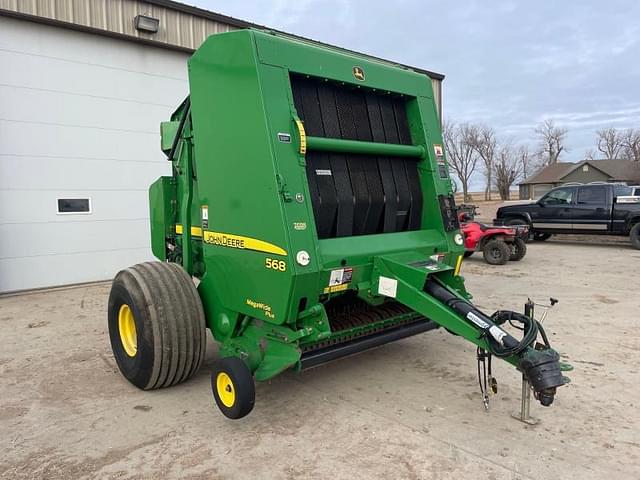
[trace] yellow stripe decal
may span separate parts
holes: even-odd
[[[458,276],[460,272],[461,264],[462,264],[463,256],[461,255],[459,255],[457,259],[455,268],[454,272],[454,276]]]
[[[307,146],[306,138],[306,134],[303,123],[301,120],[297,119],[295,121],[297,126],[300,139],[300,153],[302,154],[306,154]]]
[[[194,236],[198,237],[202,237],[202,231],[201,227],[193,226],[191,228],[191,235]],[[183,231],[183,227],[181,224],[177,224],[175,228],[176,234],[182,235]]]
[[[244,249],[267,253],[278,255],[286,256],[287,252],[283,249],[270,243],[257,239],[249,237],[218,232],[204,231],[204,235],[203,239],[205,243],[213,245],[222,246],[232,248]]]
[[[204,242],[212,245],[223,246],[231,248],[245,249],[278,255],[287,256],[287,251],[273,244],[257,239],[249,237],[218,232],[202,231],[201,227],[191,227],[191,235],[197,237],[203,237]],[[178,235],[183,234],[183,226],[180,224],[176,224],[175,230]]]

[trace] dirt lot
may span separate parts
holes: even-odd
[[[504,267],[488,267],[478,256],[465,261],[463,271],[478,304],[489,311],[498,308],[520,309],[528,294],[541,302],[553,295],[561,300],[545,324],[554,344],[575,367],[571,384],[561,389],[552,408],[533,407],[533,413],[543,421],[532,428],[509,417],[519,407],[520,379],[515,370],[498,361],[494,369],[501,386],[488,414],[483,411],[476,378],[475,348],[443,331],[430,332],[297,375],[289,373],[257,386],[257,404],[252,414],[241,421],[227,421],[214,407],[207,374],[216,350],[211,343],[206,366],[194,380],[168,390],[144,393],[127,384],[117,371],[107,339],[105,309],[109,286],[105,284],[0,298],[0,479],[151,478],[263,479],[270,478],[513,479],[528,478],[589,479],[637,479],[640,475],[639,351],[638,312],[640,301],[637,279],[640,254],[624,243],[552,241],[532,245],[524,261]]]

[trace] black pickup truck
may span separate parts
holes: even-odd
[[[567,185],[555,188],[533,203],[508,205],[498,208],[495,223],[506,225],[528,224],[534,240],[544,241],[554,234],[599,234],[629,236],[634,248],[640,249],[640,197],[633,196],[631,187],[615,184],[586,184],[582,185]]]

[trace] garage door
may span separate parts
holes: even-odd
[[[159,148],[159,122],[165,119],[187,94],[186,67],[187,54],[24,21],[0,17],[0,292],[109,279],[122,267],[152,258],[150,250],[147,187],[157,177],[171,172]]]

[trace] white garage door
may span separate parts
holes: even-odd
[[[107,279],[126,266],[152,258],[150,250],[147,187],[159,176],[170,172],[169,165],[159,148],[159,122],[166,119],[187,94],[186,54],[19,20],[0,17],[0,292]],[[59,209],[91,211],[74,213],[59,213]]]

